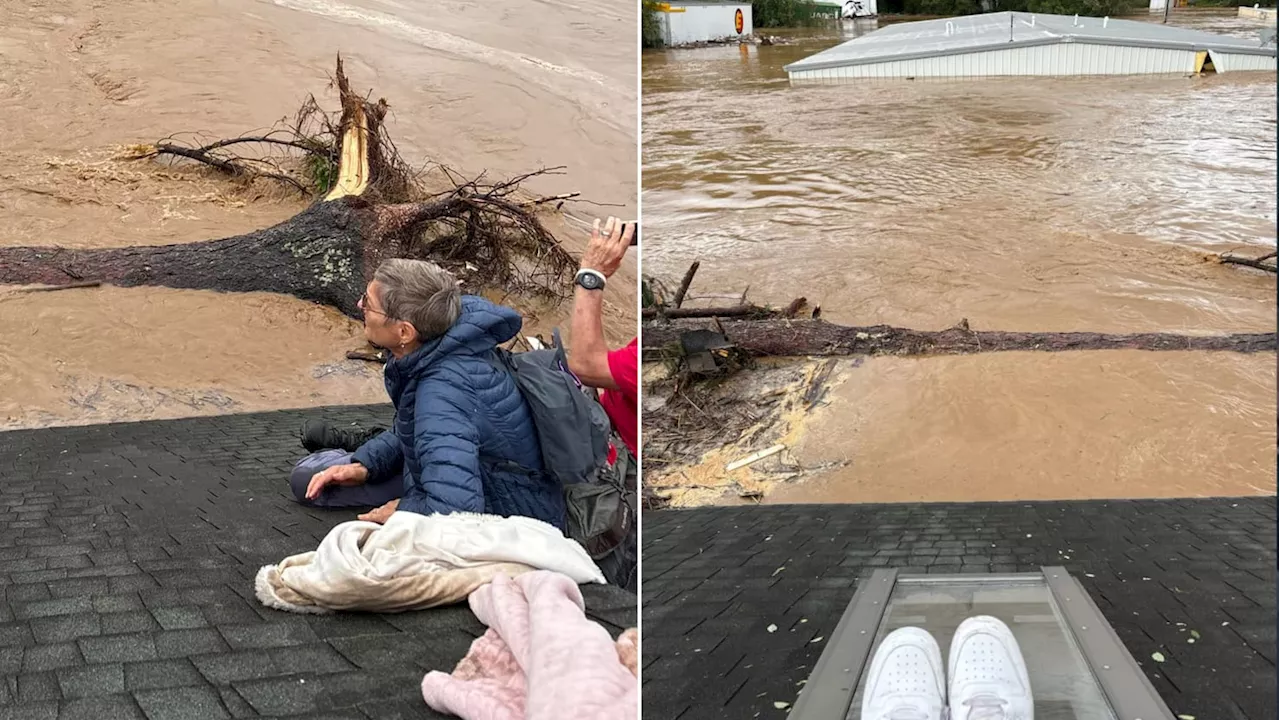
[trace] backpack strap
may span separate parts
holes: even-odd
[[[521,474],[534,479],[543,479],[547,476],[545,472],[534,470],[523,465],[512,461],[484,453],[480,453],[480,458],[483,463],[496,470]]]
[[[516,473],[525,475],[531,478],[542,479],[547,476],[546,472],[532,469],[510,460],[482,452],[479,456],[480,460],[496,470]],[[484,359],[499,372],[510,376],[518,392],[522,392],[515,374],[515,370],[505,352],[496,347],[491,351],[484,354]]]

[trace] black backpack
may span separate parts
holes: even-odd
[[[542,456],[544,474],[553,477],[564,486],[591,481],[599,467],[606,463],[611,424],[602,406],[586,394],[575,378],[567,370],[567,363],[562,347],[517,353],[500,348],[494,350],[495,366],[511,375],[530,410]]]
[[[568,535],[580,543],[597,562],[615,552],[635,530],[635,503],[617,469],[607,464],[611,424],[603,408],[568,370],[564,351],[556,331],[554,348],[516,353],[500,348],[495,349],[492,362],[495,366],[511,375],[530,410],[541,452],[544,475],[555,478],[562,486],[566,502]],[[626,453],[619,452],[620,462]]]

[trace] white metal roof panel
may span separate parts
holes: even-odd
[[[1260,40],[1234,37],[1152,23],[1089,17],[1007,12],[986,14],[892,24],[786,66],[788,72],[958,54],[1015,47],[1065,43],[1083,43],[1197,51],[1205,50],[1277,57],[1275,45],[1263,45]]]

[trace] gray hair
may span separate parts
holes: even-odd
[[[461,312],[461,293],[454,275],[434,263],[405,259],[390,259],[380,263],[373,278],[380,284],[380,300],[388,317],[409,322],[423,341],[442,335],[456,322]]]

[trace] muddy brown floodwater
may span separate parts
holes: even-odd
[[[238,234],[281,221],[302,209],[301,200],[270,188],[239,186],[202,170],[114,160],[122,146],[148,143],[177,132],[198,132],[209,138],[236,136],[292,116],[310,93],[331,109],[337,102],[327,88],[335,54],[342,51],[352,85],[369,88],[392,105],[388,128],[405,158],[414,163],[442,162],[469,176],[486,172],[494,180],[549,166],[568,166],[562,175],[537,178],[526,188],[536,195],[580,191],[592,204],[570,204],[571,216],[547,215],[547,224],[572,251],[585,245],[584,221],[597,214],[636,215],[636,5],[618,0],[538,1],[499,6],[386,0],[198,0],[180,3],[34,0],[0,6],[0,244],[99,247],[186,242]],[[333,311],[287,297],[141,288],[107,288],[26,294],[0,287],[0,429],[321,405],[386,401],[379,368],[343,357],[364,343],[359,325]],[[618,344],[635,334],[634,258],[611,286],[607,335]],[[567,308],[525,303],[531,332],[567,324]]]
[[[1276,277],[1206,261],[1207,255],[1231,249],[1260,254],[1275,248],[1277,232],[1277,83],[1268,75],[875,82],[792,88],[782,66],[875,27],[873,20],[786,34],[795,44],[647,52],[643,56],[643,197],[647,237],[645,274],[677,280],[692,259],[703,261],[691,295],[749,290],[753,300],[781,305],[803,294],[833,322],[942,329],[967,316],[974,329],[1211,333],[1276,330]],[[1276,491],[1277,358],[1273,352],[1250,356],[1200,353],[1081,352],[908,359],[876,358],[839,364],[838,383],[792,437],[794,460],[805,467],[839,463],[838,469],[774,488],[765,501],[832,502],[1270,494]],[[1173,23],[1253,37],[1260,26],[1222,14],[1176,14]]]

